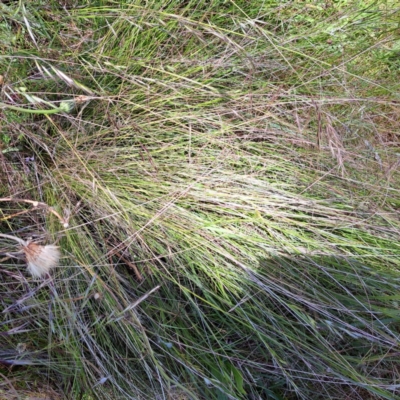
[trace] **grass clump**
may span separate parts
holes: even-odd
[[[394,56],[399,41],[395,2],[342,2],[325,7],[325,1],[306,4],[297,1],[281,6],[255,1],[147,2],[67,2],[63,10],[57,2],[44,2],[41,9],[28,2],[5,6],[0,36],[12,32],[18,39],[1,42],[2,102],[0,197],[24,198],[25,202],[4,202],[0,217],[2,233],[59,245],[63,255],[60,266],[46,280],[31,280],[7,243],[1,242],[1,359],[11,390],[25,390],[20,371],[28,385],[38,380],[73,398],[301,399],[320,398],[398,398],[399,262],[398,84]],[[45,206],[29,208],[29,199]]]

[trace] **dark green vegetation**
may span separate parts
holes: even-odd
[[[0,73],[2,77],[0,108],[0,196],[36,200],[50,205],[70,224],[65,229],[54,214],[22,202],[1,202],[0,232],[24,238],[32,235],[43,243],[57,242],[62,252],[61,266],[52,271],[53,282],[31,280],[23,262],[4,254],[13,250],[10,242],[0,241],[0,358],[18,365],[0,369],[3,391],[26,390],[38,384],[50,386],[71,399],[392,399],[399,398],[400,272],[399,80],[400,64],[399,8],[396,1],[308,1],[277,2],[257,0],[129,1],[27,1],[0,3]]]

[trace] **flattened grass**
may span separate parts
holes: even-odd
[[[63,253],[62,265],[54,271],[52,281],[34,282],[24,273],[23,264],[5,255],[12,250],[4,244],[0,301],[3,307],[0,361],[16,364],[29,377],[47,382],[70,398],[163,398],[224,399],[397,398],[398,391],[399,203],[397,81],[391,56],[397,45],[395,10],[378,2],[346,3],[327,8],[309,3],[306,17],[302,2],[279,6],[257,1],[171,2],[166,5],[108,1],[62,10],[53,2],[37,11],[29,1],[18,8],[8,7],[2,26],[17,35],[15,44],[3,42],[2,133],[2,196],[28,197],[50,204],[70,223],[64,230],[56,217],[41,210],[29,211],[7,202],[0,215],[2,232],[57,241]],[[43,109],[49,106],[38,98],[57,106],[66,101],[75,106],[71,113],[34,115],[7,109],[7,104]],[[19,370],[2,371],[21,389]]]

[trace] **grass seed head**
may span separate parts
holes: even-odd
[[[42,277],[49,273],[52,268],[58,265],[60,257],[60,252],[58,246],[50,245],[43,246],[32,242],[28,242],[23,248],[26,257],[27,263],[27,267],[32,276],[37,277]]]

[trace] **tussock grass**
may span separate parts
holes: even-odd
[[[26,203],[2,203],[1,232],[58,244],[63,254],[62,263],[47,280],[32,281],[9,244],[1,242],[2,257],[0,363],[14,365],[12,370],[1,369],[15,390],[22,389],[21,367],[26,381],[48,383],[69,398],[201,399],[396,398],[399,394],[398,373],[399,303],[399,263],[398,82],[396,77],[398,37],[395,2],[345,2],[335,5],[292,3],[277,5],[256,1],[148,2],[81,2],[69,2],[64,10],[57,3],[2,5],[1,35],[16,35],[1,43],[2,93],[1,104],[2,166],[0,195],[37,200],[52,207],[69,225],[65,227],[48,207],[29,208]],[[27,108],[34,113],[8,107]]]

